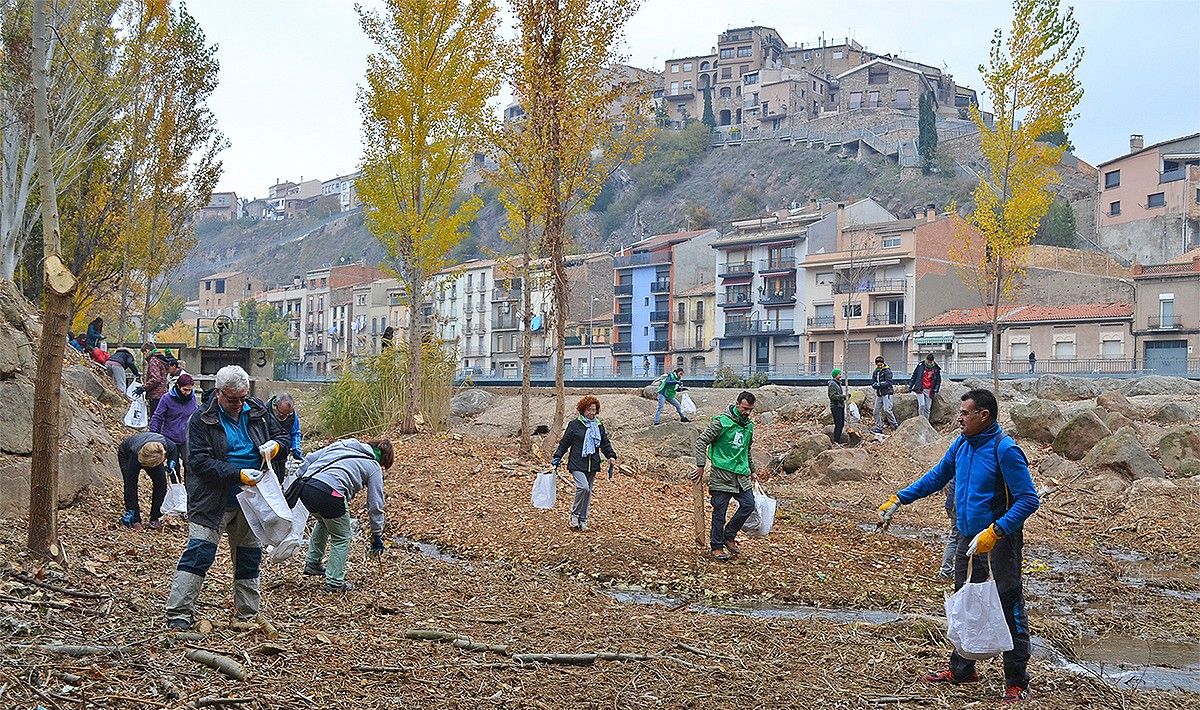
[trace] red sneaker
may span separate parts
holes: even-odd
[[[1007,686],[1001,699],[1001,703],[1012,703],[1021,702],[1027,700],[1030,695],[1028,689],[1017,686]]]
[[[952,671],[949,669],[940,671],[927,673],[921,677],[925,682],[932,683],[946,683],[957,684],[977,682],[981,679],[977,672],[968,677],[960,679],[955,678]]]

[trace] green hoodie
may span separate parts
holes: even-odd
[[[735,493],[751,488],[748,477],[755,469],[751,453],[753,423],[749,418],[743,417],[735,405],[731,405],[726,413],[713,417],[712,421],[697,439],[695,450],[697,466],[703,466],[711,459],[713,469],[710,474],[709,489]]]

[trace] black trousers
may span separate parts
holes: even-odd
[[[335,519],[347,514],[347,500],[343,497],[333,495],[333,489],[324,482],[309,479],[302,482],[300,498],[308,511],[324,518]]]
[[[118,448],[118,460],[123,480],[123,493],[125,510],[134,512],[134,522],[141,522],[138,492],[139,474],[142,468],[137,459],[137,453],[128,450],[124,445]],[[152,469],[146,469],[152,483],[150,521],[155,521],[162,517],[161,507],[166,495],[167,481],[165,466],[161,465]]]
[[[845,419],[845,403],[831,403],[831,411],[833,416],[834,426],[833,439],[835,443],[842,443],[841,439],[844,427]]]
[[[1023,595],[1021,573],[1023,549],[1022,531],[1018,531],[1013,534],[1000,539],[990,554],[992,575],[995,581],[1006,621],[1013,639],[1013,650],[1002,653],[1006,685],[1027,688],[1029,684],[1027,665],[1030,655],[1030,637]],[[967,567],[966,551],[972,540],[958,533],[955,555],[955,589],[959,590],[966,581]],[[950,658],[950,668],[955,678],[964,679],[974,675],[976,662],[960,656],[953,651]],[[986,581],[988,574],[987,556],[978,555],[974,561],[972,582]]]

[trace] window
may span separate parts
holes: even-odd
[[[1121,205],[1120,201],[1115,201],[1110,203],[1108,215],[1112,216],[1116,216],[1121,214]]]
[[[849,107],[851,109],[856,109],[861,108],[862,100],[862,92],[850,92]]]
[[[812,57],[812,53],[809,51],[805,51],[802,56],[804,61],[809,61]]]
[[[743,77],[743,84],[747,85],[758,84],[758,73],[751,73]]]
[[[1120,186],[1120,170],[1113,170],[1115,171],[1106,172],[1104,177],[1105,189],[1114,188]]]
[[[880,69],[870,68],[868,71],[868,84],[887,84],[889,81],[889,74],[887,69]]]
[[[695,321],[702,321],[704,317],[704,301],[696,301],[695,308]]]
[[[210,281],[205,281],[205,290],[208,291],[212,290],[212,282]]]
[[[216,280],[216,286],[215,291],[217,294],[221,294],[225,293],[225,282],[222,278],[222,280]]]
[[[869,91],[868,94],[868,98],[867,107],[879,107],[880,103],[880,91]]]
[[[897,248],[901,246],[901,236],[890,236],[882,238],[882,248]]]
[[[730,79],[732,75],[732,69],[729,67],[723,67],[721,70],[721,79]]]
[[[692,62],[684,62],[682,66],[682,71],[686,72],[690,72],[693,70],[693,66]]]
[[[1200,188],[1197,188],[1196,193],[1195,200],[1197,204],[1200,204]]]
[[[687,104],[682,102],[677,104],[677,108],[678,112],[682,115],[686,110],[687,108]]]
[[[1123,343],[1120,333],[1114,334],[1102,334],[1100,357],[1104,359],[1118,359],[1123,357]]]
[[[647,298],[644,298],[644,305],[645,307],[649,307],[649,297],[645,297]]]
[[[1147,195],[1147,208],[1165,207],[1165,192],[1156,193]]]
[[[648,327],[644,327],[643,330],[643,334],[644,336],[648,336]]]
[[[731,98],[732,92],[729,87],[721,87],[719,94],[720,98],[725,99]]]
[[[670,82],[670,91],[671,95],[676,95],[679,91],[679,86],[680,86],[678,81]]]
[[[680,301],[677,308],[677,321],[681,323],[686,321],[686,303]]]
[[[486,274],[480,274],[479,287],[481,291],[486,290]]]
[[[1027,361],[1030,349],[1028,342],[1012,342],[1010,344],[1009,359],[1014,361],[1021,362]]]
[[[853,304],[843,304],[843,318],[860,318],[862,315],[862,307],[861,303],[855,303]]]
[[[734,57],[735,51],[733,48],[722,48],[719,53],[719,59],[729,59]]]
[[[470,290],[473,286],[473,274],[468,274],[467,285],[467,290]]]
[[[753,54],[751,46],[742,46],[737,48],[737,57],[751,57]]]
[[[1054,342],[1054,348],[1053,355],[1054,359],[1063,360],[1070,360],[1075,358],[1075,344],[1074,340],[1064,340]]]
[[[683,85],[683,89],[686,90],[690,90],[693,88],[693,84],[692,80],[684,80]]]
[[[749,72],[750,64],[743,64],[739,66],[739,77]]]
[[[672,65],[671,66],[671,72],[674,73],[679,73],[680,67],[678,64],[674,64]]]
[[[897,109],[909,109],[911,106],[909,98],[909,90],[902,88],[896,90],[896,96],[895,101]]]
[[[828,285],[833,283],[834,277],[834,272],[818,272],[816,275],[816,281],[817,285]]]
[[[695,325],[694,341],[695,347],[703,347],[704,343],[704,325]]]
[[[708,61],[704,61],[700,63],[700,70],[702,71],[706,71],[710,69],[710,64]]]

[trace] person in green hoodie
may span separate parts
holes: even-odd
[[[654,421],[654,425],[659,425],[661,421],[661,416],[666,402],[670,402],[676,409],[682,422],[691,421],[686,417],[676,396],[676,392],[686,390],[682,385],[684,368],[678,367],[667,375],[658,388],[658,404]]]
[[[743,391],[725,413],[716,416],[698,438],[695,446],[696,468],[689,478],[694,482],[700,482],[707,462],[712,461],[712,471],[709,477],[709,489],[712,507],[712,517],[710,539],[710,558],[724,562],[741,553],[736,536],[755,509],[752,482],[758,480],[751,452],[753,426],[750,416],[754,408],[756,398],[751,392]],[[737,500],[738,509],[727,523],[725,518],[731,500]]]
[[[841,438],[844,427],[846,404],[847,399],[844,374],[840,368],[834,368],[831,373],[831,377],[827,389],[834,425],[833,440],[834,444],[840,446],[842,442]]]

